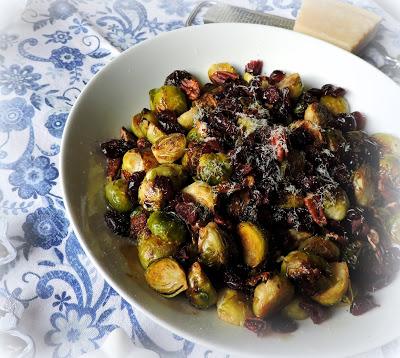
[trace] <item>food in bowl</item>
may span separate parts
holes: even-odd
[[[193,307],[204,309],[216,306],[218,317],[229,323],[245,327],[259,334],[275,331],[290,332],[297,328],[296,321],[310,317],[317,325],[328,318],[334,306],[348,304],[352,314],[359,315],[377,306],[369,293],[390,283],[399,269],[400,251],[392,244],[398,239],[400,174],[399,141],[396,137],[381,133],[371,136],[364,132],[365,118],[360,112],[350,112],[344,89],[330,84],[305,90],[299,74],[275,70],[268,76],[262,74],[263,62],[258,60],[247,63],[243,76],[229,63],[216,63],[208,69],[209,83],[202,86],[195,76],[183,70],[172,71],[161,87],[150,90],[150,107],[133,116],[130,131],[122,126],[120,139],[111,139],[100,146],[107,159],[105,194],[108,206],[104,221],[115,234],[126,237],[137,247],[138,257],[148,284],[157,293],[169,298],[185,293]]]

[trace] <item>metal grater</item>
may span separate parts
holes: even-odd
[[[203,17],[204,23],[250,23],[268,25],[293,30],[296,21],[290,19],[269,14],[266,14],[240,7],[230,5],[222,3],[217,3],[214,1],[203,1],[197,5],[187,19],[186,26],[192,25],[195,18],[203,8],[207,8],[207,10]]]

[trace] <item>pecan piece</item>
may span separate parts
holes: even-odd
[[[210,78],[211,81],[216,84],[222,84],[226,82],[228,80],[235,80],[239,78],[239,75],[236,73],[234,73],[226,71],[215,71]]]
[[[306,196],[304,200],[304,203],[310,214],[312,218],[319,226],[323,226],[327,224],[327,220],[324,213],[320,196],[311,193]]]
[[[135,138],[135,137],[129,130],[124,127],[121,127],[120,131],[120,135],[121,139],[127,142],[134,142]]]
[[[109,177],[113,180],[115,180],[118,176],[122,161],[122,159],[120,158],[108,158],[107,161],[107,177]]]
[[[183,79],[181,82],[180,87],[182,90],[187,96],[191,101],[198,99],[200,95],[200,86],[199,82],[196,79],[193,78],[189,79]]]

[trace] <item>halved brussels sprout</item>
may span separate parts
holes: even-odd
[[[177,246],[175,242],[170,242],[156,235],[151,234],[149,235],[139,235],[137,246],[139,260],[143,268],[146,269],[150,264],[159,259],[171,256],[176,252]]]
[[[301,251],[306,251],[304,252],[317,255],[329,261],[333,261],[338,260],[340,255],[340,251],[336,244],[326,238],[319,236],[314,236],[305,240],[300,244],[299,249]]]
[[[154,168],[153,168],[146,173],[145,180],[153,180],[157,177],[163,176],[167,177],[171,180],[175,190],[179,190],[182,185],[186,179],[186,174],[184,171],[182,166],[177,164],[162,164]]]
[[[195,307],[201,309],[206,309],[213,305],[217,303],[217,293],[208,277],[204,272],[201,266],[198,262],[194,262],[188,272],[188,284],[189,288],[187,289],[186,294],[191,304]]]
[[[191,184],[183,189],[182,192],[189,195],[196,202],[207,208],[212,211],[213,211],[216,204],[216,195],[213,190],[211,186],[204,182],[200,181],[196,181]]]
[[[156,291],[162,295],[166,297],[173,297],[184,291],[188,288],[187,283],[186,276],[184,271],[178,263],[178,262],[171,258],[163,258],[154,262],[146,269],[145,274],[145,278],[149,286]]]
[[[308,238],[312,236],[313,236],[313,234],[309,232],[304,231],[300,231],[293,229],[289,229],[288,232],[289,236],[293,239],[299,242],[303,241]]]
[[[326,189],[323,194],[323,207],[324,213],[326,217],[333,220],[340,221],[344,219],[350,206],[350,203],[347,195],[345,191],[340,188],[338,188],[332,191]]]
[[[187,233],[185,225],[175,217],[170,214],[163,212],[156,211],[152,213],[149,217],[147,221],[147,226],[150,230],[152,234],[158,236],[166,241],[173,242],[177,244],[183,243],[185,241]]]
[[[251,308],[244,295],[240,292],[229,288],[225,288],[220,292],[219,297],[217,303],[217,312],[219,319],[231,324],[239,326],[243,326],[246,320],[252,316]]]
[[[316,123],[312,120],[297,120],[299,121],[292,122],[289,126],[289,128],[290,132],[294,132],[298,130],[303,130],[309,134],[314,140],[314,145],[319,146],[317,145],[321,145],[324,141],[321,126],[317,123]],[[314,119],[318,122],[320,120],[316,119]],[[310,118],[312,119],[312,117],[310,114]]]
[[[186,146],[186,139],[184,134],[178,133],[174,133],[160,138],[152,145],[152,151],[155,157],[160,164],[172,163],[179,159],[184,155]]]
[[[217,72],[223,72],[231,74],[236,74],[237,76],[237,72],[236,70],[233,66],[228,63],[217,63],[211,65],[208,70],[208,76],[211,81],[211,82],[216,83],[218,84],[219,82],[215,80],[215,76]]]
[[[191,129],[194,125],[195,119],[198,115],[200,109],[196,106],[192,106],[189,110],[183,113],[179,116],[177,120],[178,122],[183,128],[187,130]]]
[[[294,288],[287,278],[279,275],[276,275],[264,282],[258,284],[254,292],[253,303],[253,312],[255,316],[262,318],[269,316],[275,313],[290,302],[294,294]]]
[[[343,96],[335,97],[327,95],[321,97],[320,102],[323,105],[332,113],[336,115],[337,115],[341,113],[348,113],[349,111],[349,106],[347,101]]]
[[[228,246],[224,232],[221,230],[215,222],[209,222],[206,226],[201,228],[199,231],[198,248],[201,262],[208,266],[213,267],[218,267],[227,263],[229,254],[228,251]]]
[[[251,81],[254,77],[251,73],[247,72],[246,71],[243,75],[243,80],[248,83],[252,82]]]
[[[294,279],[302,278],[309,272],[311,268],[315,268],[326,269],[329,267],[327,262],[321,257],[301,251],[292,251],[286,256],[284,258],[281,265],[281,273],[289,278]]]
[[[342,134],[341,130],[335,129],[330,128],[325,131],[325,139],[327,143],[328,149],[333,152],[336,152],[341,146],[341,145],[345,143],[345,139]]]
[[[398,200],[400,189],[400,159],[394,155],[386,154],[380,159],[379,166],[379,184],[378,188],[384,198],[388,201],[394,201]]]
[[[323,106],[316,102],[315,102],[308,105],[304,115],[304,120],[308,122],[310,122],[318,126],[323,127],[327,124],[331,115],[327,108]]]
[[[165,136],[165,133],[161,130],[158,128],[156,124],[150,123],[147,130],[146,136],[149,142],[153,144],[157,142],[157,140],[158,140]]]
[[[372,168],[368,165],[364,164],[354,171],[353,176],[353,183],[355,198],[358,205],[365,206],[372,206],[375,201],[376,197],[376,181],[374,180]]]
[[[108,181],[105,187],[105,195],[108,202],[111,207],[115,210],[121,212],[126,212],[132,210],[132,204],[127,193],[128,184],[124,179],[118,179],[113,181]]]
[[[281,312],[285,316],[290,319],[297,320],[303,320],[308,319],[309,315],[304,309],[300,307],[300,301],[298,298],[294,298],[290,303],[283,308]]]
[[[331,274],[330,283],[329,287],[321,292],[312,296],[311,298],[322,305],[327,306],[331,306],[336,304],[340,302],[342,298],[346,293],[348,289],[350,280],[349,277],[349,272],[347,264],[344,262],[335,262],[330,264],[330,268]]]
[[[247,136],[254,132],[258,127],[259,125],[255,119],[245,116],[240,116],[242,117],[238,118],[237,123],[244,133]]]
[[[279,205],[282,208],[286,208],[286,209],[303,207],[304,205],[304,197],[298,194],[291,193],[287,193],[283,199],[281,201]]]
[[[265,260],[267,254],[268,246],[267,238],[264,232],[258,227],[254,224],[250,222],[241,222],[237,228],[239,236],[240,237],[243,250],[244,262],[249,266],[253,268],[257,267],[261,263]]]
[[[303,90],[303,84],[300,75],[297,73],[292,73],[294,74],[286,75],[283,79],[283,80],[278,83],[278,88],[282,89],[284,88],[288,88],[289,90],[289,94],[292,99],[297,99],[302,94]]]
[[[123,157],[122,165],[121,169],[124,176],[126,175],[128,176],[136,172],[142,171],[146,171],[146,172],[152,168],[156,167],[158,164],[156,159],[150,150],[140,150],[135,148],[126,152]]]
[[[196,121],[193,128],[189,131],[186,137],[187,142],[203,142],[204,140],[207,136],[207,123],[200,121]]]
[[[141,112],[132,117],[131,125],[131,129],[135,136],[139,138],[145,138],[147,134],[149,124],[151,123],[153,124],[157,124],[157,120],[154,114],[149,110],[145,108]]]
[[[178,87],[169,85],[164,85],[159,88],[153,89],[149,91],[150,99],[150,107],[152,111],[160,112],[165,110],[169,110],[178,113],[176,114],[181,114],[187,110],[187,107],[185,95]]]
[[[396,156],[400,156],[400,139],[395,136],[391,134],[383,133],[377,133],[371,136],[374,138],[376,142],[380,145],[381,149],[384,154],[392,154]]]
[[[223,153],[208,153],[201,155],[197,169],[197,174],[198,178],[211,185],[215,185],[219,184],[224,181],[228,180],[232,172],[232,170],[229,158]]]

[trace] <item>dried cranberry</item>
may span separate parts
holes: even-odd
[[[115,234],[126,237],[129,236],[130,225],[130,221],[129,214],[127,213],[121,213],[116,211],[110,210],[105,213],[104,218],[106,224],[111,231]]]
[[[274,84],[278,83],[283,80],[285,76],[285,72],[284,72],[280,70],[275,70],[270,74],[269,79],[270,84]]]
[[[320,324],[326,320],[330,317],[330,313],[329,309],[305,297],[301,297],[300,302],[299,304],[300,308],[304,309],[309,315],[314,324]]]
[[[259,60],[251,60],[245,67],[245,72],[247,72],[251,74],[256,76],[261,74],[263,66],[263,61]]]
[[[343,88],[335,86],[331,84],[327,84],[323,86],[322,85],[321,92],[322,90],[322,95],[327,96],[339,97],[344,96],[346,92]]]
[[[330,122],[329,124],[333,127],[342,131],[343,132],[353,131],[357,129],[357,123],[353,114],[349,113],[344,113],[339,115],[331,121]]]
[[[185,133],[183,128],[181,127],[177,121],[177,119],[176,115],[173,111],[167,110],[166,110],[159,112],[157,115],[158,125],[161,130],[167,134],[176,133]]]
[[[354,116],[357,126],[356,124],[356,129],[359,130],[363,130],[365,127],[366,123],[366,119],[364,115],[360,112],[356,111],[351,114]]]
[[[128,150],[134,148],[134,143],[129,141],[114,139],[107,142],[102,143],[101,146],[101,150],[106,157],[112,159],[119,158],[123,156]]]
[[[188,72],[184,70],[176,70],[174,71],[166,77],[164,84],[166,85],[170,85],[174,86],[179,87],[183,79],[190,79],[194,77]]]
[[[267,102],[265,103],[270,104],[272,105],[278,103],[278,102],[281,98],[281,94],[278,88],[274,87],[275,86],[270,86],[264,91],[263,95],[263,99]]]
[[[145,176],[146,172],[144,171],[139,171],[141,172],[137,172],[130,174],[128,185],[128,194],[130,198],[131,201],[136,204],[137,202],[138,191],[139,187]]]
[[[372,296],[368,295],[365,295],[361,296],[357,296],[353,302],[352,303],[350,309],[350,313],[355,316],[358,316],[363,314],[369,311],[374,308],[379,306],[378,304],[374,302]]]
[[[269,323],[266,321],[262,319],[254,317],[255,318],[249,318],[245,320],[244,327],[253,332],[257,334],[258,337],[264,336],[271,331],[271,327]]]

